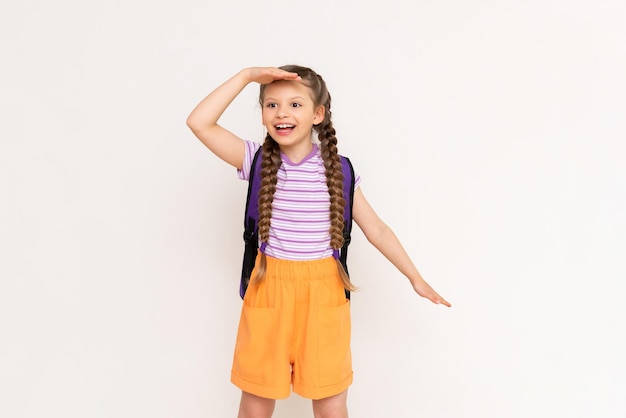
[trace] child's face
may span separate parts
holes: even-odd
[[[267,86],[264,93],[262,116],[263,123],[270,135],[281,147],[295,147],[310,144],[313,125],[321,122],[324,117],[324,106],[315,106],[311,97],[309,87],[297,81],[276,81]]]

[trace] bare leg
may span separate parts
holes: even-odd
[[[242,391],[238,418],[270,418],[273,413],[275,405],[275,400],[273,399],[264,398]]]
[[[313,410],[315,418],[348,418],[347,403],[347,389],[343,393],[326,398],[317,400],[313,400]]]

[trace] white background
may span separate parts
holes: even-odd
[[[626,250],[626,172],[624,165],[626,98],[626,5],[622,0],[438,1],[238,1],[56,0],[1,3],[0,18],[0,413],[3,418],[235,417],[240,394],[228,379],[240,302],[237,292],[243,246],[241,238],[246,184],[236,179],[235,171],[208,152],[185,126],[185,118],[201,98],[244,66],[296,63],[310,66],[323,75],[330,88],[341,153],[350,156],[363,179],[363,191],[383,219],[395,230],[428,282],[454,305],[448,310],[415,296],[407,282],[356,230],[349,261],[351,277],[361,289],[352,299],[354,380],[348,404],[353,417],[506,418],[623,418],[626,414],[626,310],[623,306]],[[225,113],[221,123],[242,137],[262,141],[257,86],[248,86]],[[295,395],[278,403],[275,418],[311,417],[310,402]]]

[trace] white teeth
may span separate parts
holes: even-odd
[[[280,124],[275,126],[277,127],[275,128],[293,128],[294,126],[295,125],[284,124]]]

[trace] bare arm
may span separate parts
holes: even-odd
[[[357,188],[354,193],[353,214],[353,218],[362,230],[369,242],[376,248],[403,274],[409,279],[414,289],[419,295],[428,299],[434,303],[444,305],[450,307],[451,305],[433,289],[423,278],[413,263],[395,234],[378,216],[365,198],[360,188]]]
[[[187,118],[187,124],[197,138],[218,157],[238,169],[242,169],[244,154],[244,145],[242,139],[221,126],[217,122],[226,109],[232,102],[250,82],[265,84],[280,79],[299,80],[299,75],[270,67],[255,67],[242,70],[214,90],[198,104]]]

